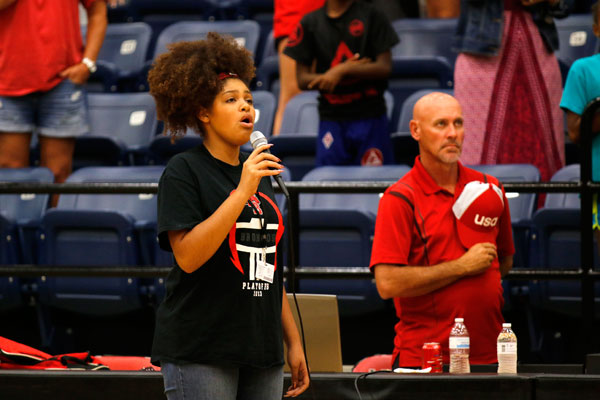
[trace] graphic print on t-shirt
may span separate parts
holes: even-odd
[[[262,292],[270,290],[271,283],[257,278],[258,267],[264,266],[275,271],[277,267],[276,258],[276,247],[283,233],[282,217],[278,209],[271,199],[259,191],[258,195],[251,196],[244,210],[229,233],[229,243],[232,264],[245,276],[241,289],[251,291],[254,297],[262,297]],[[267,223],[264,216],[268,212],[274,212],[277,217],[278,223]]]

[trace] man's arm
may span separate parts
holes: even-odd
[[[396,297],[413,297],[423,295],[448,285],[465,276],[480,274],[489,268],[492,262],[497,256],[495,245],[488,243],[478,243],[470,248],[465,254],[456,260],[445,262],[432,266],[402,266],[383,264],[379,264],[374,267],[374,271],[377,289],[381,297],[385,299]]]
[[[87,10],[88,22],[86,42],[86,46],[84,51],[83,58],[87,58],[95,62],[96,61],[102,45],[108,23],[107,18],[107,13],[106,2],[103,0],[97,0],[91,4]],[[70,79],[74,84],[84,84],[90,76],[90,72],[87,66],[82,63],[78,63],[69,67],[60,73],[61,77]]]
[[[4,10],[2,9],[6,8],[16,2],[16,0],[0,0],[0,10]]]
[[[510,256],[506,256],[502,257],[499,258],[499,269],[502,277],[506,276],[507,273],[512,269],[513,265],[513,257],[511,254]]]

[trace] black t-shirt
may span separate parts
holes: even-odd
[[[344,14],[337,18],[329,18],[326,13],[326,5],[319,9],[304,16],[294,32],[290,36],[284,53],[304,65],[311,65],[316,58],[316,73],[324,73],[332,67],[352,57],[357,53],[374,61],[378,55],[391,49],[399,40],[393,28],[385,16],[370,4],[359,1],[355,1]],[[332,93],[321,92],[319,98],[319,108],[320,118],[326,120],[340,120],[344,121],[378,117],[386,113],[383,94],[387,87],[387,80],[364,80],[349,78],[341,81]]]
[[[252,196],[226,238],[214,255],[202,266],[192,273],[187,273],[177,266],[173,267],[168,276],[166,296],[158,308],[151,362],[202,363],[241,366],[268,367],[283,364],[283,341],[281,319],[283,276],[282,266],[277,264],[276,249],[283,233],[283,222],[274,200],[274,194],[270,179],[261,179],[257,194]],[[237,187],[247,154],[241,153],[239,166],[232,166],[213,158],[204,146],[199,146],[171,158],[160,180],[158,194],[158,223],[159,241],[162,248],[171,251],[167,232],[171,230],[191,229],[209,217]],[[276,265],[272,284],[255,278],[256,262],[266,255],[267,263]]]

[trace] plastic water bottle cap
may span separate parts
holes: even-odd
[[[464,319],[462,318],[455,318],[455,322],[458,323],[463,323],[464,321]]]
[[[503,323],[502,326],[504,328],[511,328],[511,323]]]

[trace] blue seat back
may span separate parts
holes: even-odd
[[[316,181],[320,182],[329,181],[384,181],[395,182],[410,170],[410,167],[403,165],[386,165],[377,167],[361,166],[326,166],[314,168],[303,177],[301,181]],[[325,209],[337,209],[358,210],[363,211],[375,216],[377,212],[380,196],[380,194],[374,193],[361,193],[341,194],[322,193],[324,194],[300,194],[300,209],[308,209],[312,208]]]
[[[47,207],[49,194],[44,194],[22,193],[20,194],[6,194],[0,195],[0,214],[4,217],[15,222],[21,220],[37,220],[42,217]],[[47,167],[33,167],[29,168],[19,168],[15,169],[9,168],[0,168],[0,181],[7,182],[32,183],[51,183],[55,180],[52,173]]]
[[[133,22],[129,23],[112,23],[108,24],[102,47],[98,56],[98,60],[106,61],[115,65],[120,75],[139,72],[144,65],[146,59],[152,33],[151,27],[147,24],[143,22]]]
[[[90,136],[109,137],[117,139],[125,145],[127,150],[136,150],[147,147],[156,133],[157,120],[154,99],[147,93],[88,93],[88,107],[90,119]]]
[[[457,19],[436,19],[418,18],[414,19],[408,18],[402,18],[392,22],[392,26],[400,38],[400,42],[392,48],[392,56],[441,56],[447,59],[452,67],[454,64],[457,54],[451,50],[452,45],[452,41],[456,31]]]
[[[596,53],[598,49],[599,39],[593,34],[593,18],[590,12],[589,14],[573,14],[563,19],[554,19],[558,33],[559,43],[559,48],[555,54],[560,61],[564,63],[569,68],[574,61],[580,58],[590,56]]]
[[[318,104],[318,91],[304,91],[293,97],[288,103],[284,111],[280,133],[281,135],[301,133],[317,135],[319,123]]]
[[[35,243],[35,239],[40,220],[47,207],[49,194],[19,193],[21,194],[0,194],[0,264],[15,264],[24,263],[31,264],[37,262]],[[0,168],[0,182],[31,183],[51,183],[55,180],[52,172],[44,167],[32,167],[15,169],[7,168]],[[0,311],[11,310],[23,305],[23,300],[21,294],[21,279],[17,277],[0,277]]]
[[[154,59],[159,55],[167,51],[167,44],[184,41],[192,41],[204,39],[209,32],[215,32],[232,36],[239,44],[243,46],[253,54],[256,54],[260,32],[260,28],[257,22],[250,20],[243,20],[239,21],[185,21],[174,23],[163,30],[158,37],[154,53]]]
[[[548,193],[545,200],[544,208],[557,208],[580,209],[580,197],[578,193]],[[553,175],[551,179],[552,182],[578,182],[580,179],[580,164],[571,164],[562,168]]]
[[[150,193],[140,193],[136,194],[66,194],[60,196],[57,209],[72,210],[96,210],[117,211],[128,214],[137,221],[156,221],[156,194]],[[72,173],[66,181],[72,183],[89,183],[93,182],[102,183],[158,183],[165,166],[133,166],[131,167],[90,167],[82,168]]]
[[[264,90],[257,90],[252,92],[253,100],[256,113],[254,129],[262,132],[267,138],[271,136],[274,117],[277,105],[277,101],[272,93]]]

